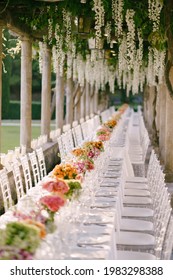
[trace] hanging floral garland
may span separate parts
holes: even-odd
[[[104,25],[104,15],[105,13],[103,4],[102,0],[94,0],[94,4],[93,9],[95,13],[95,28],[96,32],[95,30],[96,42],[96,48],[99,49],[101,48],[102,31],[101,29]]]
[[[122,0],[112,0],[112,19],[114,20],[115,30],[115,36],[118,36],[116,37],[120,38],[122,34],[123,20],[123,15],[124,1]]]
[[[148,15],[149,19],[153,22],[153,32],[157,31],[159,29],[160,21],[160,15],[163,5],[163,1],[161,0],[148,0]]]
[[[122,80],[122,76],[123,72],[127,70],[128,66],[127,68],[127,61],[126,57],[127,49],[127,38],[125,32],[123,35],[123,38],[121,42],[119,47],[118,58],[118,63],[117,76],[117,80],[119,88],[121,88],[122,84],[121,86]],[[124,86],[123,87],[124,89]]]
[[[138,94],[140,85],[140,76],[142,64],[143,58],[143,39],[140,30],[138,30],[138,49],[136,51],[136,57],[134,63],[133,71],[132,88],[132,93],[134,94]]]
[[[148,58],[148,62],[147,71],[146,75],[147,83],[149,86],[154,86],[156,85],[155,78],[154,72],[155,74],[154,67],[153,51],[154,50],[150,47],[149,46]]]
[[[67,79],[70,79],[72,76],[72,71],[73,67],[72,69],[73,63],[73,59],[71,51],[68,51],[67,54]]]
[[[105,29],[105,35],[107,39],[107,43],[110,44],[111,42],[111,23],[109,20],[106,24]]]
[[[67,48],[70,48],[71,46],[71,36],[72,32],[71,19],[71,13],[68,11],[64,9],[63,8],[62,14],[63,12],[63,27],[64,25],[66,35],[65,36],[65,40]]]
[[[127,38],[127,53],[128,67],[129,71],[131,69],[133,69],[133,65],[135,60],[136,53],[135,36],[135,30],[134,15],[135,13],[133,9],[128,9],[126,13],[126,22],[128,27]]]
[[[55,30],[55,34],[56,44],[55,48],[53,48],[53,68],[56,74],[58,70],[60,75],[62,77],[64,72],[64,68],[65,54],[63,48],[63,35],[64,34],[60,33],[60,28],[59,24],[56,24]]]
[[[39,41],[39,72],[42,73],[43,67],[43,58],[45,55],[46,50],[47,46],[47,44],[43,42]]]
[[[84,87],[85,81],[85,63],[82,56],[79,54],[77,56],[77,71],[78,81],[81,87]]]

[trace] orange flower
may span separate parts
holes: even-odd
[[[72,165],[67,163],[68,164],[62,164],[56,165],[54,169],[53,170],[53,177],[57,178],[66,179],[74,179],[78,173],[76,168]]]
[[[24,223],[30,224],[36,226],[39,230],[39,234],[40,238],[44,238],[46,235],[46,230],[45,225],[37,221],[31,219],[28,219],[24,220]]]

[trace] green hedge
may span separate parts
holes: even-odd
[[[8,120],[9,119],[20,119],[20,101],[10,101],[9,108]],[[32,102],[32,119],[39,120],[37,119],[41,119],[41,102]]]

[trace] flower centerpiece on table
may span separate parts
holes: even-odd
[[[112,129],[116,126],[117,122],[115,119],[113,119],[106,121],[104,124],[104,126],[110,129],[110,130],[114,130]]]
[[[61,197],[57,196],[59,195],[53,194],[55,195],[48,195],[41,197],[39,201],[40,203],[47,212],[48,212],[49,216],[48,222],[52,222],[54,221],[54,217],[55,213],[59,210],[60,207],[64,206],[65,202],[65,200]]]
[[[83,148],[86,152],[87,157],[92,159],[96,159],[100,154],[100,152],[104,151],[104,147],[102,141],[88,141],[84,143],[82,147],[83,147]]]
[[[96,134],[97,139],[101,141],[108,141],[110,138],[111,133],[110,129],[106,128],[108,127],[102,126],[101,127],[97,129]]]
[[[20,221],[10,222],[7,224],[5,229],[0,230],[0,259],[31,259],[33,254],[34,254],[40,243],[41,239],[41,230],[39,226],[35,224],[32,224],[27,221],[27,223],[24,219],[24,221]]]
[[[43,189],[48,191],[49,193],[56,194],[64,199],[65,199],[65,194],[69,191],[69,187],[68,185],[63,179],[59,178],[55,177],[57,178],[50,178],[43,183],[42,186]]]
[[[76,167],[71,163],[63,163],[56,165],[52,172],[52,177],[59,180],[60,179],[64,180],[68,185],[69,186],[69,190],[65,193],[65,197],[70,198],[75,193],[78,195],[81,188],[80,174],[79,173]]]

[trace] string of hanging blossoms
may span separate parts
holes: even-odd
[[[112,19],[114,20],[115,32],[115,37],[116,35],[119,39],[120,38],[123,32],[122,33],[123,29],[123,15],[124,1],[122,0],[112,0]]]
[[[105,13],[103,4],[102,0],[93,0],[94,4],[93,9],[95,13],[95,34],[96,44],[96,48],[98,49],[102,48],[101,47],[102,31],[103,30],[101,30],[104,25],[104,17]]]

